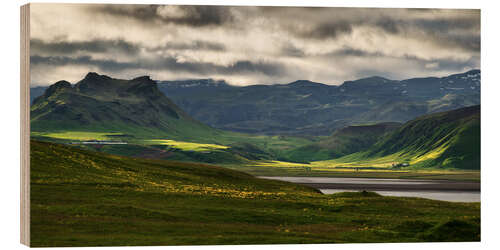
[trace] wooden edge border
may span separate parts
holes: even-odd
[[[25,245],[30,246],[30,139],[30,117],[29,119],[30,114],[29,110],[30,106],[30,25],[30,4],[21,5],[21,11],[20,16],[21,20],[20,35],[20,81],[20,98],[21,104],[20,108],[21,122],[20,151],[21,173],[20,216],[20,242]]]

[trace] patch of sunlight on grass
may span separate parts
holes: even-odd
[[[32,132],[31,134],[35,136],[40,136],[53,138],[57,139],[74,140],[86,141],[87,140],[106,140],[111,139],[107,136],[112,136],[123,135],[122,133],[104,132],[98,132],[76,131],[66,131],[64,132],[45,133],[41,132]]]
[[[262,161],[252,164],[253,166],[272,167],[309,167],[309,164],[305,164],[289,162],[281,161]]]
[[[414,164],[427,160],[432,160],[438,158],[447,148],[446,146],[442,146],[425,154],[421,156],[418,156],[412,159],[410,163],[413,164]]]
[[[357,169],[357,170],[354,168],[314,168],[311,170],[315,171],[319,171],[338,172],[347,172],[351,173],[364,172],[381,172],[400,173],[407,173],[410,171],[405,171],[386,169],[387,168],[373,169]]]
[[[353,168],[366,167],[384,169],[391,168],[393,164],[403,163],[408,161],[409,156],[405,156],[402,152],[398,152],[393,154],[381,157],[366,158],[362,155],[354,154],[343,157],[336,159],[320,161],[315,161],[310,163],[311,167],[316,168],[334,168],[338,167],[347,168]]]
[[[230,148],[231,147],[221,145],[213,144],[208,144],[196,143],[179,141],[163,139],[155,139],[151,140],[146,140],[152,145],[167,145],[174,148],[185,151],[190,151],[203,152],[217,150],[222,150]]]

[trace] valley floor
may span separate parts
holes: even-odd
[[[442,180],[470,181],[475,182],[480,182],[481,172],[477,170],[431,169],[404,169],[396,170],[388,168],[373,168],[363,169],[363,167],[357,168],[354,166],[346,168],[328,167],[321,167],[314,164],[305,164],[285,162],[272,162],[261,162],[242,166],[240,165],[222,165],[225,167],[246,172],[258,176],[296,176],[319,177],[334,177],[357,178],[374,178],[397,179],[419,179]]]

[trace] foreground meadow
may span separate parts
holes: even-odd
[[[480,203],[454,203],[416,198],[384,197],[371,192],[344,193],[324,195],[314,189],[286,182],[259,179],[245,173],[209,165],[123,157],[88,151],[68,146],[44,142],[31,141],[31,246],[84,246],[241,244],[304,243],[390,242],[455,241],[480,241]]]

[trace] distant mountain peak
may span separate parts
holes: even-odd
[[[87,73],[87,74],[83,80],[94,80],[107,79],[111,79],[111,77],[105,75],[101,75],[95,72],[91,72]]]
[[[160,84],[166,85],[170,87],[181,88],[204,87],[229,87],[230,85],[226,82],[223,80],[215,80],[211,78],[207,78],[205,79],[195,79],[177,80],[163,81],[159,81],[159,85]]]
[[[155,82],[149,77],[151,76],[139,76],[141,77],[137,77],[133,79],[131,80],[133,81],[140,81],[151,82]]]
[[[157,96],[160,94],[155,82],[148,76],[143,76],[137,77],[131,80],[125,80],[112,78],[108,76],[99,74],[94,72],[89,72],[82,80],[75,84],[75,88],[78,92],[85,93],[91,95],[107,95],[107,93],[113,93],[130,94],[143,95],[145,94],[149,96],[153,95]]]
[[[59,81],[50,86],[50,87],[57,88],[66,88],[71,87],[71,83],[67,82],[69,81],[62,80],[60,81]]]
[[[464,73],[465,74],[481,74],[481,70],[479,69],[473,69],[471,70],[470,70]]]
[[[61,80],[48,87],[45,92],[45,96],[49,96],[53,94],[59,90],[66,89],[72,89],[71,83],[68,82],[64,80]]]
[[[341,89],[346,87],[349,88],[363,88],[372,87],[370,88],[377,87],[375,88],[382,87],[386,86],[385,87],[389,86],[389,83],[393,83],[397,82],[397,81],[378,76],[370,76],[372,77],[368,77],[355,80],[351,81],[346,81],[342,84],[340,85]]]
[[[475,70],[466,71],[468,72],[463,73],[461,77],[474,78],[480,78],[481,76],[481,71],[477,69],[473,69]]]
[[[315,82],[308,80],[299,80],[292,82],[285,85],[292,86],[318,86],[323,85],[325,84]]]
[[[367,81],[376,82],[389,82],[394,81],[380,76],[372,76],[370,77],[362,78],[355,81],[365,81],[369,82]]]
[[[182,120],[187,124],[196,124],[192,126],[201,126],[179,108],[159,90],[156,83],[148,76],[142,76],[129,80],[112,78],[104,75],[100,75],[94,72],[90,72],[80,81],[72,86],[68,81],[60,81],[48,87],[44,94],[34,101],[31,112],[33,119],[38,121],[31,124],[34,129],[45,129],[49,127],[59,129],[79,129],[83,127],[92,128],[98,127],[102,129],[115,130],[117,125],[126,130],[130,127],[142,127],[159,130],[172,131],[171,123],[175,120]]]

